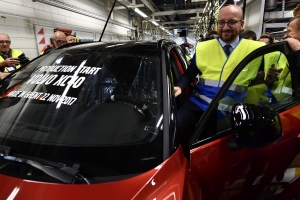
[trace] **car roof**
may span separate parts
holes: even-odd
[[[161,51],[164,45],[165,46],[173,45],[177,44],[173,41],[167,40],[160,40],[158,41],[122,41],[104,42],[78,43],[73,43],[64,45],[58,48],[59,49],[68,51],[69,50],[74,50],[72,49],[81,50],[85,50],[89,49],[93,51],[99,50],[113,53],[114,52],[118,52],[119,49],[123,52],[127,50],[126,49],[129,51],[140,51],[144,50],[151,51]]]

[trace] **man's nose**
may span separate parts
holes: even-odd
[[[229,23],[225,23],[224,27],[223,25],[223,30],[225,28],[226,29],[230,29],[231,27],[227,24]]]

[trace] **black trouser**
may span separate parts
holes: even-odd
[[[189,141],[195,129],[195,126],[199,121],[204,112],[203,110],[202,110],[196,105],[190,101],[187,101],[177,112],[177,133],[180,138],[184,154],[187,158],[189,161]],[[200,136],[202,138],[212,134],[215,133],[217,123],[216,111],[210,118]]]

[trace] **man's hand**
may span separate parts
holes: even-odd
[[[0,80],[4,79],[4,78],[10,74],[11,73],[6,73],[0,72]]]
[[[174,87],[175,97],[176,97],[180,95],[182,91],[180,87],[176,86]]]
[[[20,64],[20,63],[19,59],[15,58],[7,58],[7,59],[0,63],[1,68],[2,67],[15,66]]]
[[[286,40],[293,51],[297,51],[300,50],[300,44],[299,40],[292,38],[287,38]]]
[[[277,78],[283,69],[281,68],[276,68],[275,65],[272,65],[272,67],[268,69],[267,74],[267,83],[272,83],[277,80],[279,79]]]

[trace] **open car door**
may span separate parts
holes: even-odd
[[[300,84],[300,78],[295,65],[289,58],[290,51],[286,41],[262,47],[249,54],[235,69],[224,83],[197,125],[191,141],[191,165],[203,189],[203,199],[290,199],[300,196],[300,192],[295,185],[299,182],[297,178],[300,172],[296,157],[299,152],[300,112],[300,96],[299,92]],[[233,99],[228,93],[238,87],[237,82],[244,81],[245,73],[249,78],[250,69],[254,67],[257,71],[248,82],[248,86],[244,88],[244,95]],[[280,69],[279,76],[267,76],[274,69]],[[207,126],[215,127],[207,130]],[[216,125],[211,126],[212,122]]]

